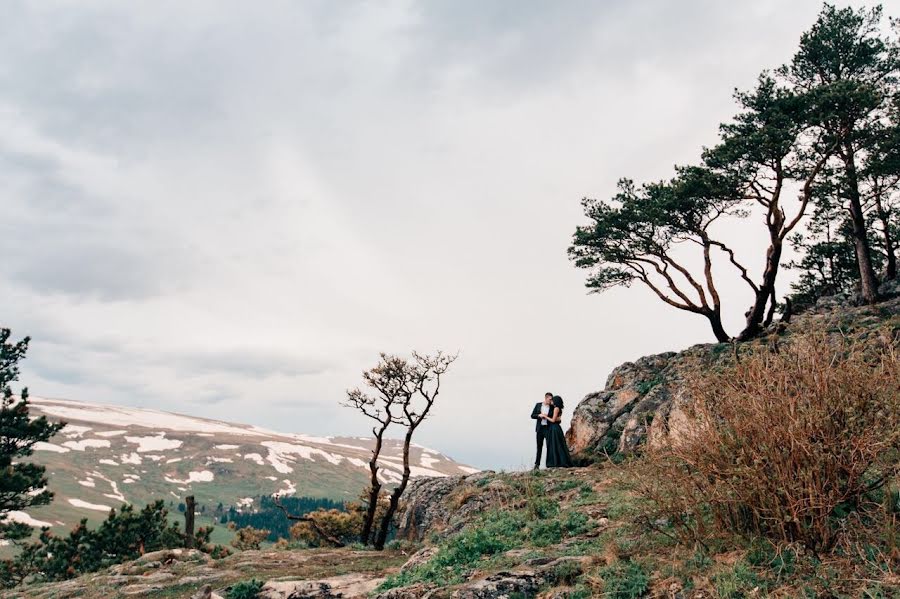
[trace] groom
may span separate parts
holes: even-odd
[[[540,414],[549,415],[550,411],[550,406],[552,402],[553,393],[546,393],[542,402],[535,404],[531,416],[531,418],[536,420],[536,441],[537,445],[536,456],[534,466],[535,470],[539,468],[543,448],[545,441],[545,435],[548,425],[546,420],[542,418]]]

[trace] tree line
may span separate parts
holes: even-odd
[[[897,214],[900,154],[900,46],[897,42],[897,20],[886,30],[881,6],[869,9],[838,8],[825,3],[814,25],[801,36],[798,50],[786,65],[761,73],[754,89],[734,93],[739,112],[720,127],[718,144],[702,150],[698,164],[676,166],[673,178],[640,184],[623,177],[611,200],[587,198],[581,200],[588,223],[577,228],[568,252],[576,267],[590,271],[585,286],[594,293],[639,282],[670,306],[705,318],[718,342],[733,339],[723,324],[723,302],[719,290],[723,265],[742,281],[750,299],[742,329],[733,338],[749,340],[770,324],[779,306],[789,319],[791,309],[813,302],[819,297],[842,292],[856,294],[863,303],[877,303],[880,283],[897,278],[897,242],[900,226]],[[752,226],[762,226],[768,243],[758,248],[753,263],[738,255],[720,223],[752,217]],[[778,276],[784,267],[799,269],[799,278],[783,301],[778,301]],[[784,265],[783,255],[786,244],[800,252],[800,259]]]
[[[345,502],[319,497],[284,497],[262,496],[259,500],[259,507],[251,511],[244,511],[231,507],[221,515],[219,522],[223,524],[231,523],[238,528],[250,527],[268,531],[267,540],[274,542],[280,539],[291,539],[291,522],[285,518],[283,511],[277,504],[281,505],[293,514],[303,515],[319,510],[329,511],[331,510],[346,511]]]

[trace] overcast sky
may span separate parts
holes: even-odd
[[[447,376],[442,397],[418,441],[478,467],[523,467],[533,459],[532,405],[548,390],[561,394],[572,409],[585,393],[601,389],[611,368],[627,360],[712,339],[704,319],[671,309],[638,287],[590,296],[565,254],[585,196],[609,197],[623,175],[642,181],[671,176],[673,164],[693,162],[734,110],[732,89],[750,87],[759,72],[788,60],[821,6],[818,1],[633,1],[225,2],[63,2],[0,1],[0,288],[3,325],[33,338],[22,379],[36,395],[144,406],[313,434],[366,434],[366,421],[338,403],[381,352],[458,350],[461,356]],[[741,224],[732,237],[757,273],[763,264],[752,224]],[[734,281],[725,310],[734,333],[749,300]],[[900,0],[885,3],[887,14],[900,15]]]

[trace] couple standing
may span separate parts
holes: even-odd
[[[536,420],[536,432],[537,450],[534,469],[539,469],[544,442],[547,446],[546,467],[550,468],[557,467],[572,467],[573,465],[561,426],[562,412],[564,405],[562,398],[546,392],[543,402],[536,403],[530,417]]]

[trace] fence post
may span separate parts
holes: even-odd
[[[185,504],[186,508],[184,513],[185,519],[185,548],[193,548],[195,539],[194,536],[195,514],[195,499],[193,495],[185,497]]]

